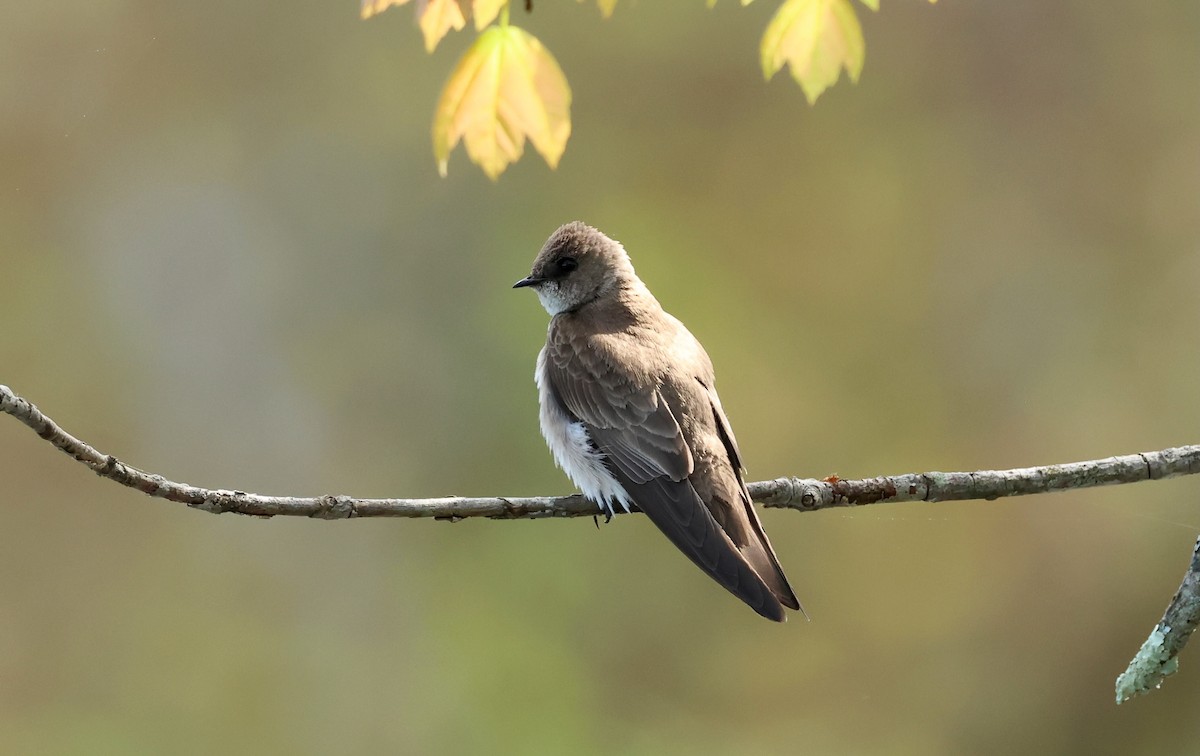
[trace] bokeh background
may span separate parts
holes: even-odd
[[[444,181],[436,173],[428,134],[438,90],[473,33],[453,34],[428,56],[407,7],[362,23],[356,2],[69,0],[0,6],[0,377],[77,435],[136,466],[196,485],[295,495],[407,496],[569,493],[538,435],[532,368],[548,320],[531,293],[509,290],[558,223],[584,218],[624,242],[652,291],[706,343],[753,478],[1015,467],[1200,443],[1200,36],[1200,5],[1156,0],[1136,5],[890,1],[864,19],[868,58],[860,85],[839,84],[810,109],[787,74],[762,82],[756,46],[775,4],[623,3],[608,22],[589,4],[541,2],[513,16],[555,53],[574,88],[574,134],[557,172],[531,153],[493,185],[457,150]],[[833,754],[1188,753],[1200,748],[1200,651],[1185,652],[1181,673],[1154,695],[1116,708],[1112,685],[1175,591],[1200,528],[1200,481],[1190,479],[990,503],[916,504],[806,513],[766,511],[765,524],[813,620],[768,624],[709,582],[638,517],[592,522],[269,521],[198,513],[99,480],[10,419],[0,419],[0,749],[7,753],[829,753]]]

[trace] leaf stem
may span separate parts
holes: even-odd
[[[499,16],[499,25],[503,28],[507,28],[509,25],[509,21],[511,0],[505,2],[500,11]]]

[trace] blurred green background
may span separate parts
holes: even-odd
[[[541,2],[513,16],[556,54],[574,89],[574,136],[554,173],[532,151],[493,185],[456,150],[447,180],[438,179],[428,136],[437,92],[472,33],[453,34],[429,57],[407,7],[362,23],[356,2],[68,0],[0,7],[0,378],[80,437],[136,466],[196,485],[295,495],[407,496],[569,493],[538,433],[532,367],[548,319],[531,294],[509,290],[558,223],[583,218],[625,243],[650,289],[708,346],[753,479],[1011,467],[1085,459],[1200,442],[1200,87],[1200,5],[1157,0],[1131,5],[890,1],[863,17],[868,53],[860,85],[838,84],[812,110],[786,73],[764,85],[756,46],[775,4],[623,3],[606,23],[591,4]],[[703,577],[638,516],[597,529],[590,522],[267,521],[201,514],[99,480],[10,419],[0,419],[0,749],[7,753],[1186,753],[1200,748],[1200,651],[1185,652],[1181,673],[1156,694],[1116,708],[1112,683],[1158,619],[1181,577],[1200,526],[1200,483],[1188,479],[1018,500],[764,514],[766,526],[813,622],[766,623]]]

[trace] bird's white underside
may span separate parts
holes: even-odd
[[[539,393],[540,410],[539,415],[541,430],[557,464],[586,497],[599,504],[610,514],[615,514],[615,505],[619,505],[625,512],[631,511],[631,500],[627,492],[603,464],[604,455],[591,445],[586,427],[580,422],[574,421],[564,412],[550,392],[549,379],[545,370],[546,351],[543,347],[537,358],[535,380]]]

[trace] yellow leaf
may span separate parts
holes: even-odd
[[[458,0],[418,0],[417,12],[419,16],[418,23],[424,35],[427,52],[433,52],[439,42],[451,28],[458,30],[463,29],[466,23],[466,19]]]
[[[468,155],[493,180],[522,155],[525,139],[529,139],[551,168],[556,167],[570,134],[570,88],[556,61],[537,39],[517,26],[492,26],[481,33],[456,66],[442,92],[433,124],[434,153],[441,175],[446,176],[449,153],[460,140],[464,141]]]
[[[872,10],[877,12],[879,9],[879,0],[860,0],[860,2]],[[931,0],[931,2],[936,2],[936,0]]]
[[[508,0],[473,0],[472,6],[476,31],[480,31],[490,24],[497,16],[501,8],[507,4]]]
[[[439,42],[451,28],[461,30],[466,24],[466,13],[460,3],[468,0],[417,0],[415,10],[419,25],[424,35],[427,52],[433,52]],[[361,0],[361,17],[365,19],[382,12],[390,7],[406,4],[410,0]],[[486,0],[482,0],[475,5],[487,5]]]
[[[767,27],[760,46],[764,75],[768,80],[787,62],[793,76],[801,86],[811,105],[824,90],[836,82],[843,66],[855,83],[861,71],[864,57],[864,44],[860,25],[849,0],[787,0],[779,9]]]
[[[618,0],[597,0],[597,4],[601,11],[603,18],[611,18]],[[709,0],[710,6],[716,1],[714,0]],[[583,2],[585,0],[579,0],[579,2]]]
[[[390,7],[402,5],[408,2],[408,0],[362,0],[361,5],[361,19],[367,19],[374,15],[381,13]]]

